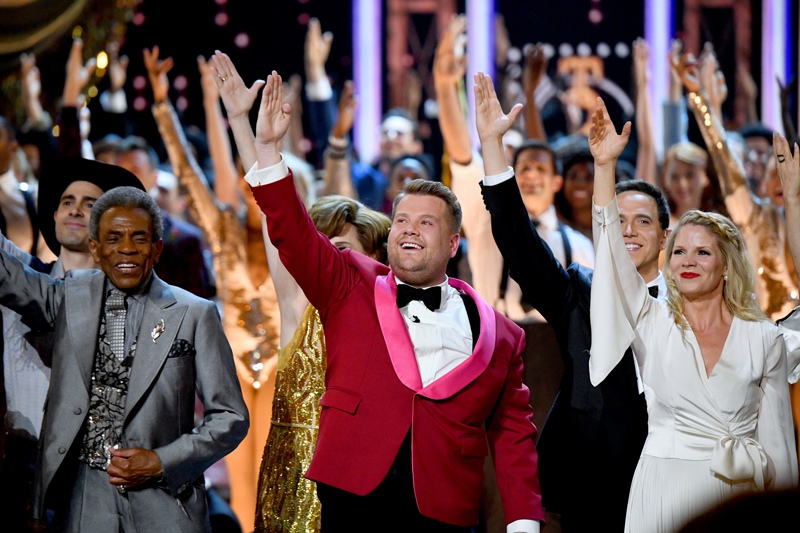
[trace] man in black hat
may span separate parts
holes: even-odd
[[[21,316],[7,308],[1,307],[4,326],[3,360],[7,413],[5,418],[6,448],[0,483],[3,494],[0,498],[0,514],[13,531],[25,531],[28,527],[33,491],[37,444],[50,373],[49,364],[52,346],[50,335],[35,334],[23,322]],[[88,246],[90,213],[95,200],[104,192],[112,188],[125,185],[144,189],[138,179],[131,173],[118,167],[80,158],[54,157],[43,161],[40,178],[39,209],[42,236],[49,247],[58,258],[55,262],[46,263],[20,249],[0,233],[0,248],[13,255],[35,270],[49,274],[52,278],[63,278],[68,270],[96,268]]]

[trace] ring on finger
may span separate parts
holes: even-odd
[[[120,484],[121,485],[117,485],[117,489],[118,493],[122,494],[126,493],[126,490],[124,485]]]
[[[777,154],[776,157],[778,162],[783,163],[785,160],[785,156],[782,154]]]

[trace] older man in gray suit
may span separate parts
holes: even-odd
[[[0,303],[19,312],[32,327],[55,332],[51,381],[40,440],[40,458],[34,514],[40,518],[45,505],[56,510],[51,529],[87,532],[211,531],[202,472],[236,447],[246,434],[250,422],[236,375],[232,355],[214,304],[163,282],[152,272],[162,250],[162,223],[158,206],[144,191],[122,186],[102,195],[92,209],[89,248],[101,270],[72,271],[61,281],[36,273],[0,250]],[[204,406],[204,420],[197,426],[194,419],[196,392]]]

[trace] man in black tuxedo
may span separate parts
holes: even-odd
[[[576,263],[564,269],[530,222],[512,170],[507,164],[502,147],[502,136],[510,127],[522,107],[519,103],[506,116],[502,110],[489,77],[479,74],[476,78],[476,121],[483,151],[485,176],[482,183],[483,200],[491,214],[493,236],[510,270],[511,277],[519,283],[525,296],[541,313],[554,330],[561,348],[564,372],[558,395],[537,442],[543,502],[547,511],[560,514],[563,531],[592,531],[599,525],[607,531],[623,531],[630,484],[647,432],[646,404],[638,382],[634,359],[630,350],[605,382],[597,387],[591,385],[589,375],[591,270]],[[639,273],[651,288],[651,294],[666,295],[666,284],[658,268],[659,256],[668,236],[669,212],[665,198],[656,187],[637,179],[616,185],[624,240]]]

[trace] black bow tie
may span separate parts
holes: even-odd
[[[424,289],[416,288],[406,284],[398,284],[397,298],[396,301],[399,309],[406,306],[412,301],[417,300],[423,302],[426,307],[433,312],[440,308],[441,300],[441,287],[437,286]]]
[[[658,285],[655,285],[648,287],[649,295],[655,298],[658,298],[659,294],[659,290]]]

